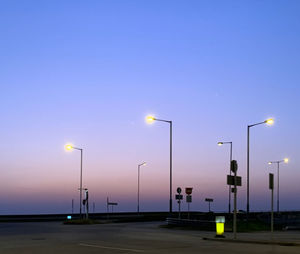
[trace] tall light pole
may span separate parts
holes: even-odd
[[[248,222],[249,210],[249,157],[250,151],[249,152],[250,143],[249,145],[250,133],[250,128],[258,125],[265,124],[271,125],[275,122],[274,121],[273,119],[267,119],[265,121],[250,125],[247,126],[247,220]]]
[[[288,163],[289,159],[287,158],[285,158],[285,159],[277,161],[271,161],[267,163],[270,164],[270,165],[276,163],[277,165],[277,213],[279,213],[279,167],[280,163],[285,162],[283,163]]]
[[[146,165],[146,162],[142,162],[144,163],[138,164],[138,185],[137,200],[137,213],[139,213],[139,194],[140,190],[139,192],[140,188],[140,167]]]
[[[224,144],[230,144],[230,159],[229,168],[230,174],[231,176],[231,171],[230,167],[232,159],[232,142],[218,142],[218,145],[221,146]],[[229,187],[229,194],[228,209],[228,213],[231,213],[231,184]]]
[[[158,119],[152,116],[148,116],[147,115],[146,120],[148,123],[153,123],[155,121],[159,121],[169,123],[170,127],[170,189],[169,206],[169,212],[172,213],[172,121],[160,119]]]
[[[69,144],[65,146],[66,150],[73,150],[71,149],[79,150],[81,154],[80,171],[80,218],[82,218],[82,169],[83,153],[83,149],[81,148],[75,147],[71,145],[69,145]]]

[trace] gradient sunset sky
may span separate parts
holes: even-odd
[[[204,198],[214,198],[213,211],[227,211],[228,191],[226,176],[229,172],[229,146],[217,147],[217,141],[233,141],[233,157],[239,164],[238,175],[243,176],[243,184],[238,193],[238,208],[246,210],[246,142],[247,126],[274,116],[275,122],[273,126],[262,125],[251,128],[250,209],[255,211],[268,210],[270,206],[270,192],[268,188],[268,173],[276,173],[276,165],[269,166],[267,162],[290,157],[290,164],[281,164],[280,175],[281,210],[300,210],[300,138],[299,134],[300,116],[300,1],[206,1],[128,0],[42,1],[0,0],[0,87],[0,113],[1,117],[0,140],[0,214],[57,213],[71,213],[71,199],[75,200],[75,211],[78,212],[80,156],[79,151],[65,152],[64,145],[69,142],[84,149],[83,174],[83,185],[89,189],[91,206],[95,201],[97,212],[105,212],[106,197],[120,204],[115,211],[137,211],[137,165],[145,160],[148,165],[141,167],[141,211],[167,211],[169,202],[169,125],[159,122],[147,126],[144,120],[146,115],[153,113],[156,117],[173,121],[173,186],[174,194],[177,187],[194,187],[191,210],[208,211]],[[178,210],[175,201],[172,209]]]

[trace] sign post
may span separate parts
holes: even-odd
[[[237,186],[242,186],[242,178],[239,176],[237,176],[238,165],[236,160],[232,160],[231,163],[231,170],[234,174],[234,176],[227,175],[227,184],[230,185],[234,185],[234,187],[232,190],[232,191],[234,194],[234,208],[233,221],[233,225],[234,239],[236,239],[237,227]]]
[[[74,199],[72,199],[72,216],[74,213]]]
[[[113,212],[113,207],[118,205],[118,203],[114,202],[109,202],[109,198],[107,196],[107,219],[109,219],[109,206],[111,206],[112,210],[112,214]]]
[[[273,239],[274,222],[274,214],[273,210],[274,196],[274,175],[271,173],[269,173],[269,188],[271,191],[271,239]]]
[[[192,187],[188,187],[184,189],[186,190],[185,191],[187,195],[186,197],[186,201],[188,204],[188,219],[190,219],[190,204],[192,201],[192,196],[191,196],[193,188]]]
[[[212,198],[205,198],[205,201],[208,202],[209,206],[209,212],[211,212],[211,207],[210,203],[214,201],[213,200]]]
[[[177,193],[179,193],[175,195],[175,199],[179,201],[177,201],[178,203],[178,217],[180,220],[181,214],[181,200],[183,199],[183,195],[181,195],[182,190],[179,186],[177,189]]]
[[[85,191],[85,197],[82,201],[82,205],[83,205],[84,212],[86,212],[86,219],[88,219],[89,206],[88,199],[89,195],[88,194],[88,189],[86,188],[81,189]],[[73,207],[73,203],[72,201],[72,205]]]
[[[88,189],[87,188],[83,189],[85,190],[85,200],[84,198],[83,203],[86,207],[86,219],[88,219],[89,208],[89,204],[88,200],[89,196],[88,193]]]

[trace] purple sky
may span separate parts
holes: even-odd
[[[251,128],[250,210],[268,210],[270,206],[270,192],[268,188],[268,172],[276,173],[275,165],[269,166],[266,162],[290,157],[290,164],[281,164],[280,177],[281,210],[300,210],[299,159],[300,144],[299,131],[300,118],[299,111],[300,1],[123,1],[0,1],[0,71],[0,112],[1,118],[0,167],[1,171],[0,214],[51,213],[66,213],[71,211],[71,200],[75,199],[75,207],[78,212],[80,151],[65,152],[64,145],[69,142],[84,149],[83,182],[90,192],[90,202],[96,202],[96,212],[105,212],[106,196],[119,203],[117,211],[136,211],[137,165],[145,160],[148,165],[141,168],[141,211],[167,211],[169,191],[169,130],[167,124],[157,122],[150,126],[143,120],[149,112],[160,118],[173,121],[173,153],[174,193],[178,186],[194,188],[192,210],[207,211],[206,197],[214,198],[213,210],[226,211],[228,202],[226,179],[229,169],[229,146],[217,147],[217,141],[232,141],[234,157],[239,163],[239,173],[243,178],[243,185],[239,190],[238,208],[246,210],[246,126],[272,117],[276,118],[273,126],[262,125]]]

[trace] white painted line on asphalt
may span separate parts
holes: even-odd
[[[80,243],[79,245],[81,246],[90,247],[98,248],[107,249],[117,250],[126,251],[136,252],[139,253],[144,252],[144,250],[131,249],[123,248],[112,247],[106,246],[97,245],[89,244]]]

